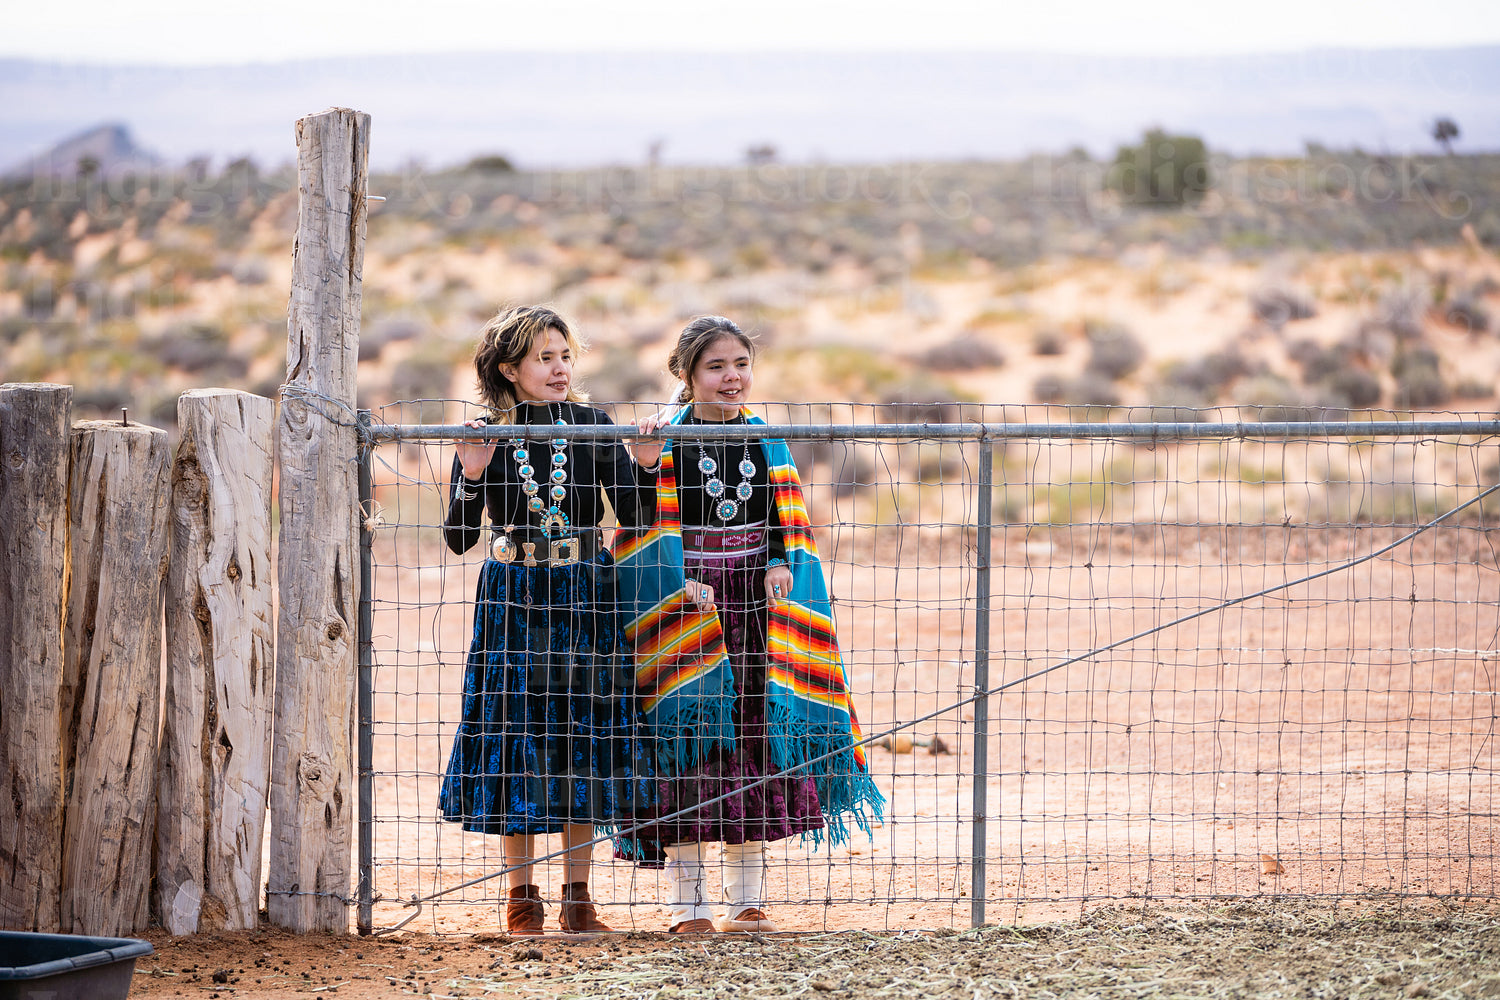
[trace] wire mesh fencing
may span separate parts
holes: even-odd
[[[769,426],[674,430],[674,440],[784,438],[796,458],[871,773],[886,798],[884,821],[838,845],[793,838],[771,843],[764,902],[782,930],[899,930],[1030,919],[1107,901],[1211,898],[1497,896],[1496,656],[1500,633],[1499,422],[1474,415],[1412,422],[1359,413],[1335,422],[1274,422],[1275,413],[1174,411],[1177,422],[1131,422],[1052,406],[781,404],[755,408]],[[441,539],[453,437],[477,410],[456,401],[419,401],[376,410],[367,428],[359,926],[378,930],[420,913],[425,929],[449,932],[502,929],[496,909],[507,865],[500,837],[466,832],[438,815],[438,788],[456,729],[478,577],[488,546],[454,556]],[[669,887],[662,869],[623,859],[602,835],[593,848],[592,894],[616,929],[665,929]],[[542,897],[557,901],[564,878],[558,837],[538,839]],[[620,438],[615,426],[550,429],[569,442]],[[656,407],[613,406],[615,425],[626,425]]]

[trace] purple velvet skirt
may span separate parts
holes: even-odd
[[[766,646],[767,606],[764,588],[767,554],[765,525],[732,529],[683,528],[686,576],[713,588],[737,691],[734,713],[737,741],[735,751],[713,753],[703,765],[682,776],[659,780],[659,817],[706,802],[689,815],[652,824],[648,836],[660,844],[718,842],[777,841],[824,827],[815,781],[804,774],[777,776],[757,785],[752,782],[774,773],[766,721]],[[727,793],[729,798],[709,803]]]

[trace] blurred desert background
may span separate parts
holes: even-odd
[[[1101,415],[1128,406],[1133,419],[1191,419],[1190,408],[1246,404],[1291,420],[1337,416],[1349,409],[1491,409],[1500,365],[1500,154],[1445,152],[1397,156],[1309,144],[1300,156],[1231,157],[1197,136],[1155,130],[1103,157],[1082,150],[1006,160],[835,164],[783,162],[774,144],[745,149],[742,163],[693,167],[658,163],[547,170],[517,168],[505,154],[479,154],[453,167],[374,171],[366,254],[360,354],[360,404],[473,395],[468,360],[478,326],[503,303],[547,302],[576,320],[592,347],[582,372],[597,401],[659,400],[668,390],[664,361],[671,338],[691,316],[722,312],[756,333],[764,347],[759,398],[924,404],[949,401],[1090,405]],[[0,184],[0,374],[6,380],[72,383],[78,417],[118,415],[170,427],[181,390],[224,385],[275,397],[285,376],[285,316],[297,206],[293,170],[245,159],[146,165],[125,126],[88,130]]]

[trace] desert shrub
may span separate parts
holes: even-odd
[[[72,296],[76,304],[77,314],[81,317],[94,322],[98,322],[108,318],[109,297],[107,288],[100,283],[81,279],[69,283],[65,290]]]
[[[1235,402],[1240,404],[1259,405],[1281,405],[1303,402],[1303,395],[1298,388],[1281,376],[1271,373],[1262,373],[1241,383],[1235,394]]]
[[[879,398],[878,418],[885,423],[951,423],[959,421],[961,406],[951,399],[951,394],[934,385],[919,380],[889,392]]]
[[[221,327],[207,323],[190,323],[177,325],[167,330],[157,351],[158,358],[165,366],[195,374],[205,372],[220,365],[227,357],[227,336]]]
[[[1400,340],[1412,340],[1420,338],[1423,332],[1422,318],[1426,310],[1428,295],[1424,290],[1406,284],[1385,290],[1380,296],[1376,305],[1374,319],[1377,324],[1391,331]]]
[[[1316,315],[1316,308],[1310,297],[1292,288],[1278,285],[1267,285],[1252,290],[1249,297],[1251,309],[1256,318],[1277,330],[1292,321],[1310,318]]]
[[[1311,339],[1304,338],[1287,342],[1285,349],[1290,360],[1304,367],[1322,355],[1325,349],[1322,345]]]
[[[56,307],[56,293],[51,281],[41,280],[26,285],[21,292],[23,313],[27,318],[44,320],[51,317]]]
[[[1449,324],[1463,328],[1472,333],[1486,332],[1490,326],[1490,315],[1485,306],[1474,297],[1463,295],[1456,297],[1445,304],[1442,311],[1443,319]]]
[[[1391,366],[1391,373],[1398,379],[1416,369],[1427,369],[1438,370],[1440,363],[1440,357],[1436,350],[1426,344],[1417,344],[1409,347],[1395,356]]]
[[[1194,406],[1153,405],[1145,408],[1143,412],[1133,411],[1129,418],[1132,422],[1139,421],[1157,423],[1187,423],[1202,422],[1207,419],[1204,407]]]
[[[757,272],[765,270],[776,261],[771,248],[761,241],[756,241],[744,244],[736,248],[733,255],[735,273]]]
[[[163,428],[175,428],[177,424],[178,396],[168,393],[157,397],[150,403],[148,418],[152,426]]]
[[[125,290],[110,288],[101,284],[90,283],[86,299],[80,299],[80,303],[87,302],[89,316],[96,321],[103,321],[133,317],[136,313],[137,307],[136,297]]]
[[[1062,354],[1065,347],[1064,337],[1062,333],[1054,328],[1042,328],[1035,331],[1032,338],[1032,353],[1038,356],[1056,356]]]
[[[1194,136],[1170,135],[1158,128],[1147,131],[1138,145],[1119,147],[1107,182],[1127,200],[1140,205],[1171,207],[1197,203],[1212,186],[1207,151],[1202,140]]]
[[[1032,396],[1037,402],[1045,404],[1054,404],[1062,402],[1067,380],[1061,373],[1049,372],[1038,376],[1033,382],[1032,389]]]
[[[1349,369],[1356,364],[1356,356],[1347,344],[1340,343],[1327,348],[1314,344],[1308,349],[1298,351],[1292,358],[1301,364],[1303,382],[1310,385],[1325,381]]]
[[[838,496],[847,496],[875,484],[876,470],[874,461],[865,451],[848,442],[833,442],[828,445],[828,452],[822,459],[828,463],[830,485]]]
[[[1236,402],[1250,409],[1253,418],[1266,421],[1304,421],[1318,419],[1318,407],[1310,404],[1306,395],[1301,389],[1280,376],[1270,373],[1264,373],[1242,382],[1236,393]]]
[[[1091,367],[1074,378],[1066,381],[1062,387],[1061,402],[1073,405],[1096,407],[1114,407],[1120,405],[1121,400],[1118,390],[1109,377]]]
[[[1475,223],[1475,235],[1484,246],[1500,246],[1500,211],[1492,210],[1484,211]]]
[[[933,371],[971,371],[981,369],[1002,367],[1006,359],[1004,353],[995,345],[971,332],[960,333],[953,339],[922,352],[913,359],[915,363]]]
[[[1381,386],[1379,380],[1372,374],[1357,368],[1344,368],[1328,375],[1321,383],[1323,391],[1320,402],[1327,406],[1348,409],[1360,409],[1372,407],[1381,400]]]
[[[1086,335],[1090,345],[1090,358],[1087,366],[1088,370],[1111,380],[1118,380],[1133,372],[1145,359],[1145,351],[1139,340],[1123,325],[1112,323],[1089,323],[1086,329]]]
[[[1201,390],[1169,379],[1152,384],[1148,390],[1148,398],[1152,411],[1162,410],[1175,411],[1204,408],[1212,405],[1216,401]],[[1168,419],[1172,420],[1197,419],[1178,416],[1166,418],[1154,415],[1149,415],[1141,419],[1154,420]]]
[[[1208,403],[1215,401],[1235,380],[1249,374],[1251,365],[1233,348],[1209,353],[1199,358],[1171,362],[1162,370],[1161,384],[1174,384],[1192,392]]]
[[[83,419],[97,419],[118,417],[122,409],[133,406],[133,395],[128,387],[117,385],[95,385],[74,389],[73,404],[75,417]]]
[[[1366,317],[1356,323],[1354,329],[1337,343],[1337,349],[1346,352],[1348,356],[1372,364],[1388,362],[1398,354],[1398,341],[1394,333],[1374,320]]]
[[[815,355],[821,375],[843,395],[854,401],[923,407],[955,399],[952,387],[917,366],[889,358],[882,353],[867,348],[848,345],[825,345],[818,348]]]
[[[1411,365],[1404,368],[1398,376],[1394,403],[1401,408],[1426,409],[1438,407],[1448,402],[1450,395],[1449,389],[1435,366]]]
[[[593,398],[602,404],[662,399],[665,395],[660,377],[642,365],[636,352],[620,347],[611,346],[605,348],[597,368],[592,369],[586,381],[586,388]]]
[[[465,170],[482,174],[511,173],[515,171],[513,163],[506,156],[498,154],[488,154],[474,157],[465,165]]]
[[[445,351],[432,349],[414,355],[395,367],[390,379],[390,393],[392,400],[438,399],[448,398],[458,360]]]
[[[936,485],[952,481],[962,481],[965,473],[970,467],[966,459],[963,445],[952,442],[915,442],[903,450],[915,450],[915,465],[917,482],[929,485]]]
[[[270,275],[269,266],[261,257],[244,257],[236,261],[231,267],[231,275],[238,284],[248,286],[257,286],[265,284],[269,279]]]
[[[1454,399],[1475,400],[1487,399],[1495,395],[1495,386],[1489,381],[1470,377],[1460,379],[1453,384],[1451,391]]]
[[[24,333],[32,328],[34,324],[23,317],[11,316],[0,321],[0,345],[9,345],[15,343]]]
[[[1148,406],[1142,411],[1131,412],[1130,420],[1158,424],[1198,424],[1209,419],[1208,410],[1202,406]]]
[[[358,356],[361,361],[370,360],[378,356],[387,344],[414,339],[422,334],[424,327],[418,320],[406,317],[387,317],[375,321],[360,331]]]
[[[583,284],[593,277],[593,273],[588,267],[580,265],[572,265],[561,269],[554,275],[553,296],[557,295],[572,287]]]

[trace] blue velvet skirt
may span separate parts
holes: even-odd
[[[633,661],[616,606],[615,568],[608,552],[567,566],[534,566],[485,560],[477,586],[473,635],[464,673],[462,716],[439,793],[441,816],[473,832],[511,834],[558,832],[566,824],[623,825],[653,811],[655,783],[633,683]]]

